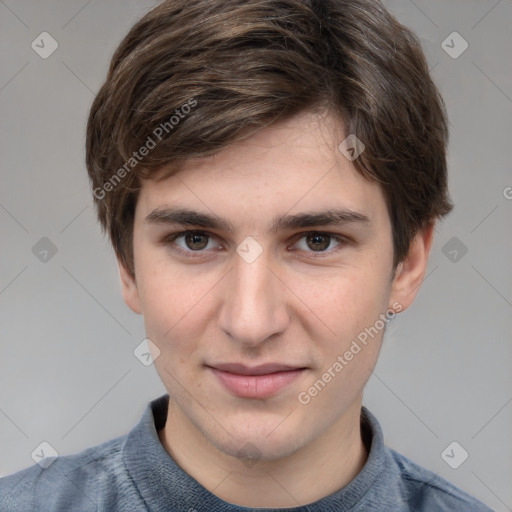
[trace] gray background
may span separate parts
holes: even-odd
[[[0,83],[1,147],[0,225],[2,237],[0,279],[0,475],[5,475],[33,464],[30,453],[43,441],[49,442],[63,456],[126,433],[138,420],[146,403],[166,392],[152,366],[144,367],[132,353],[144,337],[143,319],[131,312],[122,300],[114,255],[95,220],[84,162],[84,129],[90,104],[104,78],[112,52],[131,25],[155,3],[148,0],[73,1],[0,0],[1,73]],[[401,21],[419,34],[435,79],[447,103],[451,125],[450,188],[457,209],[439,226],[426,280],[413,308],[398,317],[387,333],[380,361],[366,388],[365,403],[380,419],[388,445],[467,490],[498,511],[512,511],[512,343],[512,289],[511,254],[512,176],[510,158],[512,126],[512,2],[508,0],[453,0],[449,1],[389,0],[384,3]],[[30,47],[33,40],[46,30],[60,45],[50,57],[44,60]],[[440,454],[454,440],[468,451],[470,457],[456,469],[449,467]],[[445,52],[441,43],[455,30],[468,42],[470,47],[455,60]],[[38,242],[46,236],[58,250],[41,261],[36,255],[48,242]],[[447,39],[453,51],[461,48],[460,41]]]

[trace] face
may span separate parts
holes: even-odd
[[[408,307],[426,264],[426,244],[421,244],[415,260],[401,265],[393,279],[392,229],[381,186],[364,179],[337,148],[346,136],[334,116],[304,113],[284,123],[276,124],[210,158],[190,160],[180,172],[162,182],[144,181],[135,211],[134,236],[135,281],[121,268],[124,297],[130,308],[144,316],[147,336],[160,352],[154,364],[170,396],[171,406],[188,426],[226,455],[255,451],[263,460],[284,457],[310,445],[340,425],[348,413],[359,414],[363,388],[375,366],[390,308],[397,312]],[[313,216],[329,211],[340,214],[335,218]],[[237,364],[244,368],[222,365]]]

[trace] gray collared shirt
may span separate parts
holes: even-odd
[[[87,449],[77,454],[57,457],[45,470],[37,464],[0,479],[0,512],[90,512],[94,511],[119,512],[248,512],[254,509],[230,504],[214,495],[181,469],[163,447],[156,432],[165,425],[169,395],[165,394],[148,404],[139,422],[128,434]],[[313,503],[299,507],[274,509],[260,508],[253,510],[288,512],[449,512],[493,512],[487,506],[432,472],[421,467],[384,445],[382,430],[376,418],[363,406],[360,421],[370,447],[367,461],[360,473],[344,488]]]

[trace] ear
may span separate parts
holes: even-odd
[[[118,259],[118,263],[123,297],[125,302],[129,308],[133,311],[138,314],[142,314],[142,309],[138,290],[136,282],[134,278],[130,274],[123,263]]]
[[[397,266],[394,277],[392,282],[390,298],[390,308],[392,308],[391,304],[398,303],[401,305],[400,311],[407,309],[413,302],[421,286],[426,272],[429,256],[433,241],[434,223],[431,223],[416,234],[412,241],[406,258]]]

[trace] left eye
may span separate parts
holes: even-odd
[[[333,239],[338,242],[338,245],[340,245],[342,241],[340,236],[328,233],[314,232],[311,233],[303,234],[299,241],[299,246],[300,246],[300,242],[305,241],[306,248],[302,247],[303,248],[299,247],[299,249],[307,251],[307,248],[315,249],[312,252],[329,252],[325,250],[330,246]]]
[[[183,238],[185,245],[185,247],[178,245],[179,250],[187,252],[187,248],[191,252],[204,252],[203,250],[208,246],[210,241],[209,239],[211,235],[207,233],[203,232],[195,231],[184,231],[186,232],[177,233],[169,237],[169,241],[173,242],[178,239]]]

